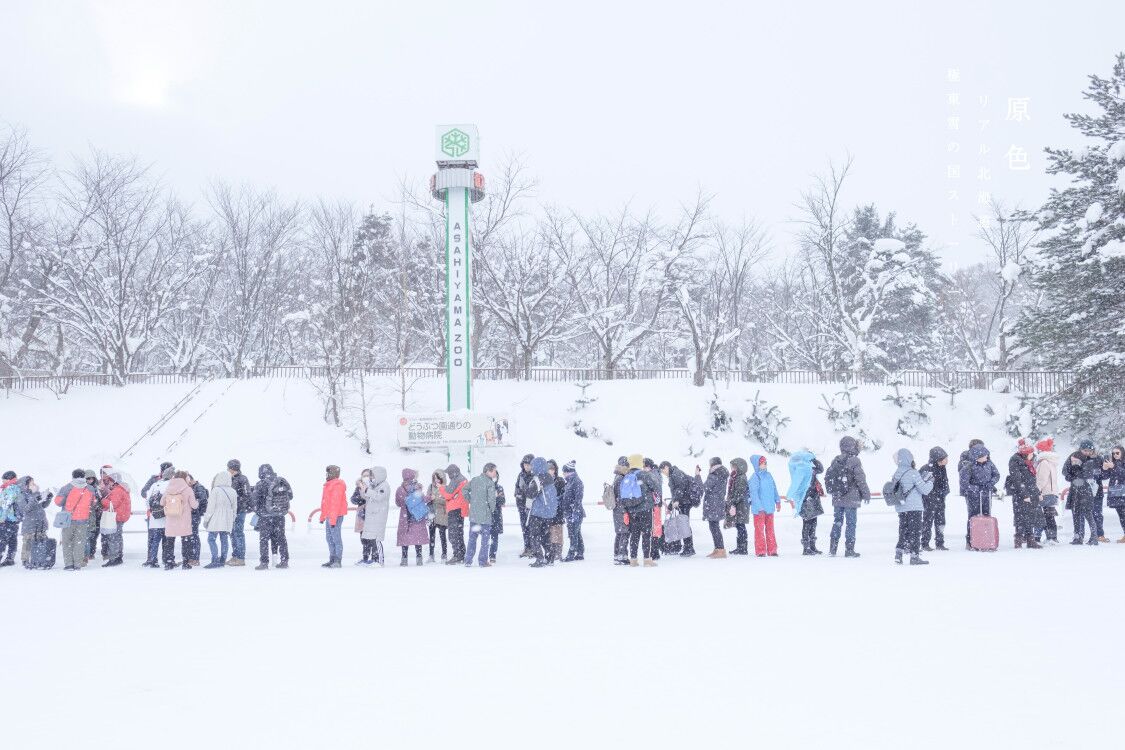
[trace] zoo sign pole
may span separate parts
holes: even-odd
[[[446,335],[447,412],[467,412],[473,408],[472,393],[471,301],[471,206],[484,198],[484,178],[476,171],[479,155],[479,136],[475,125],[437,125],[436,132],[436,160],[438,171],[431,178],[431,193],[435,199],[443,202],[445,211]],[[466,449],[464,462],[467,475],[472,476],[472,447]],[[452,463],[454,450],[451,446],[447,451]]]

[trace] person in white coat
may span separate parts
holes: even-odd
[[[148,531],[148,545],[146,562],[142,566],[156,569],[160,567],[158,556],[163,545],[166,522],[164,511],[160,503],[160,499],[174,475],[175,469],[169,465],[163,469],[161,476],[146,484],[147,494],[142,494],[146,499],[148,506],[146,513],[146,519]]]
[[[222,471],[215,475],[212,482],[208,506],[201,522],[203,527],[208,533],[207,540],[211,555],[211,562],[204,568],[211,569],[225,567],[229,541],[233,527],[237,504],[237,494],[233,486],[232,478],[228,471]],[[221,555],[217,542],[221,542]]]
[[[1036,443],[1036,482],[1044,509],[1043,529],[1036,529],[1036,538],[1040,539],[1041,533],[1045,531],[1047,543],[1058,544],[1058,528],[1057,521],[1059,500],[1062,493],[1062,485],[1058,454],[1054,452],[1055,447],[1053,438],[1046,438]]]
[[[385,467],[376,466],[370,470],[370,476],[361,478],[360,484],[354,497],[356,504],[363,508],[364,516],[361,538],[364,551],[363,559],[356,564],[364,565],[378,564],[382,566],[386,564],[383,545],[388,520],[390,499],[392,492],[387,480],[387,471]]]

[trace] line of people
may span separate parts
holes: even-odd
[[[828,498],[833,514],[828,553],[856,558],[858,510],[872,499],[858,440],[847,435],[827,469],[813,453],[803,449],[789,456],[790,489],[783,498],[763,454],[729,461],[711,458],[705,477],[699,465],[692,476],[671,463],[636,454],[619,457],[601,498],[614,523],[613,561],[619,565],[654,567],[662,555],[695,556],[690,516],[699,507],[713,539],[712,558],[749,554],[749,525],[753,523],[755,556],[778,556],[774,517],[786,501],[801,520],[802,555],[818,555],[817,528]],[[259,570],[290,565],[285,523],[293,500],[293,487],[268,464],[261,464],[255,485],[242,473],[240,461],[232,459],[207,487],[167,461],[142,487],[149,546],[144,567],[187,570],[200,565],[200,529],[206,530],[211,559],[206,568],[246,565],[245,523],[259,532]],[[432,472],[428,488],[419,483],[417,470],[406,468],[393,492],[384,466],[363,470],[350,495],[363,554],[357,565],[386,565],[384,543],[392,494],[399,513],[396,541],[405,567],[413,546],[417,565],[423,565],[425,547],[435,563],[438,545],[444,564],[488,567],[496,562],[506,500],[496,464],[488,463],[470,481],[455,464]],[[0,484],[0,567],[12,565],[22,541],[21,563],[28,568],[54,567],[56,545],[61,546],[65,570],[79,570],[95,558],[100,536],[104,568],[123,563],[122,527],[132,514],[131,492],[124,476],[107,464],[99,473],[78,468],[57,494],[41,492],[34,478],[5,471]],[[1061,464],[1051,438],[1035,442],[1020,438],[1010,459],[1003,492],[1012,499],[1015,548],[1035,549],[1058,541],[1059,506],[1073,512],[1073,545],[1105,543],[1103,504],[1117,511],[1125,538],[1125,448],[1118,446],[1102,457],[1088,439]],[[584,485],[574,460],[564,465],[530,454],[522,458],[513,489],[526,558],[536,567],[584,560]],[[899,527],[894,561],[923,566],[922,551],[946,550],[946,501],[951,492],[947,450],[934,446],[927,462],[918,468],[909,449],[894,452],[894,468],[881,494],[898,514]],[[1000,473],[983,441],[972,440],[957,462],[958,490],[967,507],[966,550],[995,550],[999,540],[992,505],[999,496]],[[344,551],[342,524],[350,511],[348,490],[339,466],[326,466],[320,513],[329,553],[325,568],[341,568]],[[52,524],[62,532],[57,543],[49,537],[46,509],[52,502],[59,507]],[[734,528],[735,546],[727,551],[723,531]],[[180,539],[180,562],[175,555],[175,539]]]

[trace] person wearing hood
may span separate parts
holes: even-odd
[[[461,564],[465,562],[465,545],[464,520],[468,513],[468,505],[463,494],[469,482],[463,475],[459,467],[455,464],[450,464],[446,470],[448,485],[439,488],[439,492],[445,501],[448,520],[448,533],[452,550],[452,557],[445,564]]]
[[[537,456],[532,460],[531,465],[534,481],[528,486],[529,496],[532,502],[529,508],[529,535],[532,542],[532,549],[535,560],[530,566],[538,568],[551,565],[554,561],[551,552],[549,533],[550,525],[558,511],[559,498],[555,484],[548,472],[548,463],[546,459]]]
[[[385,467],[377,466],[362,472],[351,501],[357,506],[357,515],[362,512],[362,521],[360,532],[362,550],[362,559],[356,564],[385,566],[384,538],[389,517],[391,490],[388,480],[388,473]]]
[[[727,510],[727,527],[733,526],[736,531],[736,548],[729,553],[733,555],[748,555],[748,535],[747,526],[750,520],[748,489],[748,476],[749,468],[745,459],[735,458],[730,463],[730,472],[727,498],[729,506]]]
[[[629,565],[633,567],[639,566],[637,555],[639,546],[643,552],[644,566],[653,568],[656,564],[652,557],[652,529],[654,497],[643,469],[643,457],[639,454],[633,454],[628,457],[628,471],[622,478],[620,486],[620,496],[627,514],[627,523],[629,530]]]
[[[702,481],[699,477],[700,467],[696,465],[696,478],[689,477],[687,473],[667,461],[662,461],[659,466],[660,473],[667,480],[670,496],[669,508],[689,519],[691,510],[698,505],[702,494]],[[690,557],[695,554],[693,537],[689,535],[685,540],[674,542],[664,542],[665,553],[678,554],[683,557]]]
[[[326,541],[329,549],[329,560],[320,567],[328,568],[341,568],[343,550],[342,535],[342,524],[348,511],[346,484],[340,477],[340,466],[330,465],[325,468],[326,480],[322,489],[322,499],[320,509],[320,523],[325,524]]]
[[[246,515],[253,512],[253,491],[248,478],[241,471],[241,462],[237,459],[230,459],[227,463],[227,472],[230,477],[230,485],[233,489],[237,498],[236,510],[233,521],[230,535],[231,541],[231,558],[227,561],[228,566],[237,567],[244,566],[246,553],[245,530]]]
[[[175,472],[174,467],[168,466],[158,481],[149,485],[149,490],[146,499],[148,505],[146,516],[148,544],[146,562],[141,566],[155,569],[161,567],[158,558],[163,545],[166,520],[164,509],[160,503],[160,499],[168,484],[174,476]]]
[[[44,542],[47,538],[48,524],[45,508],[52,503],[53,496],[49,492],[44,496],[32,477],[26,476],[17,480],[17,485],[22,492],[17,500],[19,514],[21,518],[20,531],[22,539],[21,562],[26,569],[32,569],[32,553],[35,544]]]
[[[105,492],[101,500],[102,514],[109,512],[113,513],[116,533],[109,533],[103,532],[102,537],[107,548],[103,554],[107,558],[102,567],[111,567],[121,565],[123,561],[123,526],[129,519],[131,515],[131,500],[128,488],[123,482],[120,474],[111,470],[106,472],[103,484]],[[103,467],[108,470],[112,467]]]
[[[417,470],[406,468],[401,471],[402,481],[395,494],[395,503],[399,510],[399,517],[396,540],[402,554],[400,565],[405,568],[408,564],[409,546],[414,546],[416,551],[416,566],[423,566],[423,555],[422,548],[428,541],[428,518],[414,519],[410,514],[407,499],[416,494],[424,498],[422,486],[417,482]]]
[[[188,482],[188,474],[184,471],[177,471],[161,495],[160,504],[164,510],[166,523],[164,531],[163,548],[164,570],[171,570],[176,567],[175,556],[175,538],[181,538],[182,569],[189,570],[193,567],[190,560],[192,525],[191,511],[198,508],[199,502],[193,489]]]
[[[603,499],[613,498],[611,509],[613,518],[615,536],[614,543],[614,565],[629,565],[628,548],[629,530],[626,521],[627,514],[620,493],[622,479],[629,471],[628,457],[620,456],[614,466],[612,485],[607,485],[603,491]]]
[[[87,526],[87,535],[85,549],[85,556],[87,563],[95,558],[100,530],[102,512],[101,503],[104,494],[102,484],[97,474],[91,469],[86,469],[85,474],[86,482],[93,494],[94,499],[91,505],[90,516]],[[102,543],[102,553],[103,559],[108,559],[108,543],[103,538]]]
[[[69,515],[69,519],[63,527],[60,542],[64,559],[64,570],[75,571],[86,566],[86,549],[87,529],[92,505],[95,501],[94,494],[86,480],[86,470],[76,468],[72,473],[71,482],[63,488],[55,498],[55,503]]]
[[[189,472],[186,478],[195,495],[198,505],[191,510],[191,524],[192,532],[188,539],[190,556],[189,562],[192,567],[200,567],[201,541],[199,530],[202,519],[207,510],[209,498],[209,491],[202,483],[198,481]]]
[[[727,558],[722,529],[722,522],[726,519],[727,507],[727,493],[729,474],[720,457],[714,457],[710,459],[707,479],[703,485],[702,516],[707,523],[712,537],[714,549],[707,557],[711,559]]]
[[[563,466],[564,477],[565,481],[561,503],[563,515],[567,528],[570,545],[569,552],[562,562],[584,561],[584,544],[581,528],[585,513],[583,505],[584,495],[584,485],[577,473],[576,466],[576,461],[572,460]]]
[[[477,551],[478,540],[480,545],[478,564],[481,568],[490,567],[489,552],[492,520],[496,505],[497,494],[496,489],[497,469],[494,463],[486,463],[481,473],[470,482],[465,496],[469,506],[470,530],[466,556],[465,567],[472,567],[473,558]]]
[[[968,462],[959,464],[959,481],[960,493],[966,501],[968,519],[966,527],[966,549],[971,551],[971,518],[977,515],[991,516],[991,496],[1000,479],[999,471],[991,460],[989,451],[983,443],[977,442],[968,451]]]
[[[929,562],[920,558],[920,535],[925,495],[933,491],[933,479],[928,471],[919,472],[915,467],[912,453],[906,448],[897,450],[894,456],[897,467],[892,480],[905,499],[895,507],[899,523],[898,541],[895,552],[895,562],[900,565],[905,554],[910,553],[909,564],[914,565],[925,565]]]
[[[513,494],[520,520],[520,525],[524,543],[524,549],[520,556],[522,558],[529,558],[533,556],[532,547],[529,531],[529,513],[527,505],[528,499],[534,499],[534,495],[529,496],[528,489],[534,479],[534,475],[531,469],[531,463],[535,456],[531,454],[525,454],[521,460],[520,470],[516,478]]]
[[[547,463],[548,476],[554,485],[558,501],[555,516],[549,521],[548,528],[550,557],[551,561],[560,561],[563,556],[562,552],[565,534],[563,496],[565,489],[565,481],[560,472],[557,462],[553,459],[549,459]]]
[[[929,462],[923,467],[923,471],[928,471],[932,478],[933,486],[931,491],[923,495],[923,510],[921,536],[921,549],[927,551],[939,550],[947,551],[944,536],[946,499],[950,491],[948,476],[948,453],[940,447],[932,447],[929,452]],[[933,534],[935,546],[930,546],[931,530]]]
[[[842,530],[844,534],[846,558],[859,558],[859,553],[855,550],[857,517],[859,507],[870,502],[871,494],[859,455],[861,447],[859,441],[851,436],[844,436],[839,443],[840,453],[833,461],[825,474],[825,486],[832,499],[834,513],[830,539],[829,556],[836,556]]]
[[[1040,533],[1045,532],[1046,541],[1053,544],[1058,544],[1058,529],[1057,522],[1059,498],[1062,493],[1058,454],[1054,452],[1054,439],[1046,438],[1036,443],[1036,482],[1043,506],[1044,514],[1044,526]]]
[[[0,567],[14,566],[21,519],[19,515],[18,499],[22,493],[18,480],[18,475],[13,471],[5,471],[0,484]]]
[[[774,513],[780,510],[781,499],[774,479],[767,467],[767,457],[760,455],[752,455],[751,462],[754,472],[748,483],[748,494],[750,501],[750,511],[754,520],[754,533],[755,553],[757,557],[778,556],[778,552],[774,526]]]
[[[1103,462],[1096,454],[1095,446],[1092,440],[1083,440],[1080,444],[1079,450],[1073,453],[1063,468],[1063,478],[1070,483],[1068,503],[1072,510],[1074,534],[1071,544],[1079,545],[1083,543],[1086,524],[1090,527],[1089,545],[1096,546],[1099,542],[1095,513]]]
[[[201,525],[207,532],[207,541],[211,558],[205,569],[211,569],[225,567],[227,563],[228,545],[238,507],[238,496],[233,484],[229,470],[218,472],[213,478],[207,508],[202,518]],[[221,542],[221,554],[219,548]]]
[[[1040,494],[1036,479],[1036,467],[1033,461],[1034,445],[1024,437],[1018,440],[1016,451],[1009,461],[1005,490],[1012,500],[1013,517],[1015,533],[1014,546],[1018,549],[1026,544],[1029,549],[1040,549],[1036,534],[1033,529],[1035,513],[1040,504]]]
[[[817,477],[824,471],[823,465],[810,451],[801,450],[792,454],[789,459],[790,485],[787,495],[794,508],[795,516],[802,519],[802,555],[809,556],[823,554],[816,547],[816,530],[819,516],[824,513],[822,501],[823,490]]]
[[[1118,445],[1113,448],[1103,464],[1102,471],[1103,480],[1107,480],[1107,506],[1115,510],[1118,516],[1123,534],[1117,543],[1125,543],[1125,447]]]
[[[448,484],[448,479],[444,470],[439,469],[432,472],[431,481],[427,493],[433,516],[429,522],[429,562],[435,562],[435,552],[436,543],[439,537],[442,551],[441,559],[444,563],[448,558],[448,516],[445,499],[440,490]]]
[[[268,570],[270,562],[271,544],[276,543],[279,555],[278,569],[287,569],[289,565],[289,551],[285,531],[285,521],[293,499],[293,493],[290,483],[283,477],[277,475],[270,464],[262,464],[259,468],[259,479],[253,490],[254,511],[258,518],[257,529],[259,533],[259,553],[260,563],[254,570]]]
[[[967,449],[960,454],[957,470],[958,470],[958,477],[964,469],[972,464],[972,460],[970,455],[973,448],[977,446],[983,446],[985,441],[975,438],[970,440]]]
[[[498,470],[496,472],[496,504],[493,513],[491,532],[491,539],[489,555],[489,564],[495,564],[497,559],[499,540],[500,536],[504,533],[503,516],[503,508],[506,503],[505,494],[503,487],[500,481]]]

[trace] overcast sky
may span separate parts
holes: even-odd
[[[1052,183],[1043,170],[1042,146],[1076,142],[1060,114],[1084,107],[1081,96],[1090,73],[1109,76],[1116,52],[1125,50],[1125,4],[1106,2],[941,2],[910,10],[905,2],[744,2],[553,3],[309,1],[65,2],[3,0],[0,5],[0,120],[27,129],[32,141],[63,162],[91,145],[150,161],[167,184],[192,202],[213,177],[271,187],[297,199],[323,195],[379,205],[389,200],[401,177],[425,178],[433,169],[433,125],[450,121],[479,124],[484,172],[505,152],[522,152],[540,181],[539,199],[585,211],[614,210],[626,203],[667,213],[702,187],[715,195],[715,210],[734,221],[751,217],[766,226],[780,253],[792,243],[794,205],[813,172],[849,153],[856,159],[847,202],[873,202],[921,225],[951,264],[970,262],[981,251],[971,224],[981,189],[1012,203],[1037,204]]]

